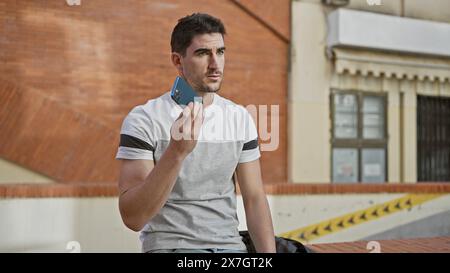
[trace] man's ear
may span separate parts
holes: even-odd
[[[171,56],[171,60],[173,64],[177,69],[180,74],[182,74],[182,58],[180,54],[175,52],[172,52]]]

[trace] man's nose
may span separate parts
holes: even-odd
[[[218,58],[217,54],[214,54],[214,53],[210,55],[209,63],[208,67],[211,69],[215,69],[218,68]]]

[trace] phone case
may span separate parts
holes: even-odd
[[[171,96],[175,102],[176,102],[180,105],[184,105],[185,106],[189,104],[189,102],[193,102],[196,101],[202,103],[202,97],[197,95],[197,94],[184,79],[178,76],[177,76],[171,90]]]

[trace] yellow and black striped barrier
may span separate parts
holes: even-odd
[[[434,199],[443,195],[444,194],[409,194],[399,198],[383,203],[375,205],[365,209],[350,213],[314,224],[291,231],[283,233],[278,236],[282,237],[292,239],[305,243],[326,235],[363,223],[380,218],[387,215],[407,209],[410,209],[415,206]]]

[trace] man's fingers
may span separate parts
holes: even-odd
[[[198,108],[198,109],[195,115],[194,122],[195,123],[199,124],[200,126],[203,122],[204,110],[202,106],[200,105]]]
[[[192,110],[194,109],[194,103],[193,102],[189,102],[187,106],[186,108],[185,106],[185,110],[187,107],[192,114]]]
[[[181,114],[174,123],[172,130],[172,134],[176,140],[180,140],[181,138],[185,140],[197,140],[199,136],[201,127],[203,123],[204,118],[204,114],[203,105],[200,103],[196,103],[190,102],[183,110]]]
[[[191,121],[193,122],[197,114],[200,107],[198,102],[194,102],[193,104],[192,102],[191,117]]]
[[[178,141],[182,139],[183,135],[182,131],[184,122],[183,115],[181,114],[179,118],[174,122],[171,128],[171,134],[172,138]]]
[[[203,110],[203,104],[198,102],[194,102],[193,113],[194,111],[193,120],[194,120],[198,114],[199,112]]]
[[[187,107],[185,107],[176,120],[181,120],[179,121],[184,122],[189,116],[191,112],[191,108]]]
[[[203,122],[204,118],[204,113],[202,105],[199,109],[193,122],[193,138],[196,140],[198,140]]]
[[[184,136],[184,131],[186,131],[186,125],[185,125],[188,121],[190,124],[190,120],[191,108],[187,107],[185,107],[173,124],[171,129],[171,133],[172,137],[176,140],[181,140]]]
[[[185,140],[190,140],[191,138],[191,131],[192,131],[191,127],[192,122],[193,108],[194,106],[192,102],[191,102],[184,108],[183,113],[184,111],[183,127],[182,132],[184,141]]]

